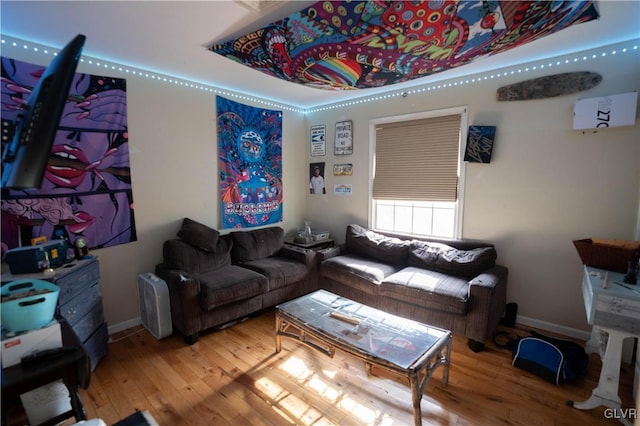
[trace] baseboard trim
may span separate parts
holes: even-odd
[[[522,325],[533,327],[539,329],[545,330],[571,337],[584,340],[588,340],[591,332],[563,326],[552,323],[518,315],[516,319],[516,323]],[[141,317],[137,317],[120,323],[108,326],[108,331],[110,335],[142,324]]]
[[[580,339],[585,341],[589,339],[590,335],[590,331],[586,331],[573,328],[567,327],[552,323],[518,315],[516,319],[517,324],[528,326],[556,333],[569,337]]]
[[[120,323],[108,326],[108,331],[109,335],[140,325],[142,322],[141,317],[137,317],[130,320],[125,321]]]
[[[590,338],[590,331],[586,331],[559,325],[552,323],[518,315],[516,319],[516,324],[527,326],[560,334],[565,336],[583,340],[586,341]],[[137,326],[142,324],[141,316],[133,319],[116,324],[107,326],[109,335]],[[623,350],[623,361],[630,363],[632,358],[633,348],[632,339],[626,339],[630,342],[625,342],[625,346]]]

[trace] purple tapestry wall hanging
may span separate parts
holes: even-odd
[[[56,135],[41,188],[22,190],[2,190],[2,240],[9,248],[30,244],[30,238],[45,236],[48,240],[64,238],[73,243],[77,237],[84,237],[90,250],[128,243],[137,239],[135,226],[129,160],[126,97],[126,80],[116,78],[76,73],[68,97]],[[45,67],[2,57],[2,110],[3,146],[10,141],[15,130],[15,119]]]
[[[377,1],[319,1],[300,11],[247,35],[210,46],[209,50],[277,78],[317,88],[336,90],[372,88],[404,82],[466,64],[481,57],[503,52],[576,24],[597,19],[599,15],[591,1]]]
[[[219,194],[221,207],[221,225],[222,229],[253,227],[281,222],[283,217],[282,164],[282,112],[252,107],[217,97],[217,126],[219,150],[218,157],[218,165],[220,180]]]

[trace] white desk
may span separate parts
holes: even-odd
[[[629,285],[623,283],[624,274],[585,266],[582,284],[582,290],[588,322],[593,326],[591,337],[586,346],[588,353],[598,352],[602,358],[602,366],[598,386],[593,390],[590,398],[583,402],[574,402],[573,407],[580,409],[591,409],[601,405],[616,410],[621,410],[621,400],[619,396],[619,381],[623,342],[627,338],[640,337],[640,285]],[[603,289],[604,279],[608,272],[608,287]],[[618,418],[624,423],[631,425],[621,414]]]

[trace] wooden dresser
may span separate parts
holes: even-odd
[[[93,371],[101,359],[107,354],[108,347],[108,334],[107,325],[104,319],[100,285],[100,273],[99,262],[97,258],[73,261],[54,269],[54,274],[46,275],[41,273],[29,274],[2,274],[2,284],[18,279],[30,278],[47,280],[57,285],[60,289],[58,300],[57,312],[67,321],[91,358],[91,370]]]

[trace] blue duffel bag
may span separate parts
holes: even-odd
[[[511,365],[532,373],[553,384],[559,384],[573,381],[586,374],[588,365],[588,357],[583,347],[577,343],[572,341],[550,337],[531,330],[531,336],[513,339],[500,345],[494,337],[494,342],[499,346],[511,349],[513,357]]]

